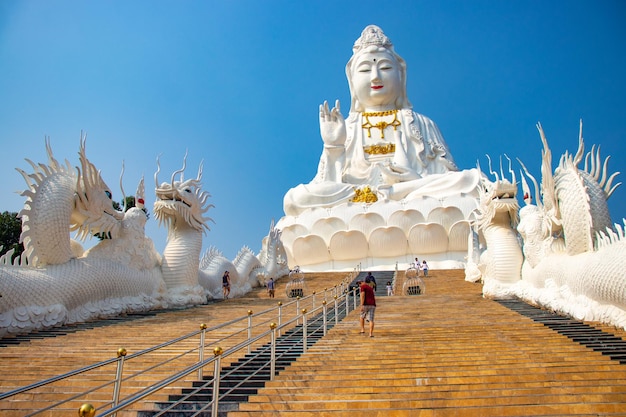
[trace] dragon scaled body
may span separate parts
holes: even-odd
[[[264,238],[261,251],[256,257],[251,249],[245,246],[240,250],[233,261],[227,260],[220,251],[213,247],[209,248],[200,260],[199,282],[207,291],[210,298],[222,298],[222,275],[226,270],[230,271],[231,289],[230,294],[235,297],[244,294],[257,285],[265,286],[270,277],[281,277],[289,274],[286,252],[280,239],[281,234],[272,221],[268,235]]]
[[[183,176],[186,166],[173,173],[170,182],[158,183],[159,166],[155,175],[156,189],[155,218],[168,228],[168,240],[163,255],[157,253],[151,239],[145,235],[146,213],[142,210],[144,186],[141,179],[137,193],[137,206],[124,212],[113,209],[112,194],[96,167],[86,158],[85,139],[82,135],[79,153],[80,166],[73,169],[68,161],[61,165],[54,157],[47,139],[48,164],[36,164],[27,160],[34,171],[29,174],[19,169],[29,188],[21,194],[27,199],[20,215],[23,224],[21,237],[26,249],[21,259],[10,262],[10,253],[0,258],[0,335],[25,333],[62,324],[88,321],[122,314],[175,306],[198,305],[222,294],[212,290],[216,283],[221,283],[222,265],[214,270],[199,270],[203,233],[208,230],[206,213],[211,206],[208,202],[209,194],[201,189],[202,166],[196,178],[185,180]],[[233,295],[241,295],[266,281],[261,279],[269,274],[279,279],[285,258],[279,232],[273,231],[266,246],[272,254],[263,257],[263,263],[245,247],[231,266],[240,273]],[[80,240],[98,233],[110,237],[84,252],[81,244],[69,237],[72,230]]]
[[[504,255],[497,259],[485,259],[486,265],[481,265],[481,270],[487,273],[481,276],[485,284],[483,291],[487,297],[519,297],[531,303],[580,319],[605,323],[626,328],[626,283],[623,273],[626,268],[626,242],[624,228],[618,224],[612,226],[608,209],[607,200],[620,184],[612,184],[618,173],[608,175],[608,158],[601,162],[599,150],[594,147],[585,157],[584,168],[579,168],[584,152],[581,121],[578,151],[573,155],[566,153],[561,157],[558,167],[552,172],[550,149],[542,127],[537,125],[543,145],[541,173],[541,187],[523,164],[522,188],[526,205],[519,210],[519,225],[512,221],[509,227],[511,233],[517,230],[523,242],[523,262],[520,274],[512,274],[506,281],[489,272],[490,264],[509,261],[518,255]],[[503,211],[496,200],[485,199],[480,210],[484,222],[477,227],[483,231],[499,222],[497,215],[490,221],[487,213]],[[502,245],[501,241],[493,240],[486,233],[487,252]],[[534,199],[525,176],[534,184]],[[508,250],[517,250],[511,241]]]

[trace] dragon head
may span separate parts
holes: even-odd
[[[117,236],[124,216],[123,210],[118,211],[114,208],[111,191],[102,178],[101,173],[87,158],[85,149],[86,135],[81,135],[81,142],[79,156],[81,166],[78,170],[79,174],[77,179],[74,206],[71,218],[71,230],[77,232],[81,239],[96,233],[109,233],[113,237]]]
[[[157,157],[157,164],[158,168],[155,174],[156,196],[156,200],[154,206],[154,214],[159,224],[166,223],[170,226],[173,225],[179,225],[178,221],[183,221],[190,227],[199,231],[204,231],[209,230],[207,222],[213,219],[203,216],[213,205],[207,203],[210,194],[201,189],[202,165],[201,163],[197,177],[193,179],[184,180],[183,175],[186,165],[186,159],[187,155],[185,155],[183,166],[180,170],[174,172],[169,183],[164,182],[159,184],[158,179],[158,175],[160,171],[160,165]],[[181,175],[178,180],[174,179],[177,175]]]
[[[497,213],[504,212],[508,213],[514,228],[518,221],[518,210],[519,206],[516,198],[517,188],[515,174],[511,167],[511,160],[505,155],[509,163],[509,171],[511,175],[511,182],[507,179],[501,169],[500,175],[491,169],[491,160],[487,154],[489,162],[489,168],[491,175],[495,177],[495,181],[491,181],[483,176],[481,181],[480,206],[476,221],[479,228],[484,227],[489,224]],[[478,166],[479,171],[481,166]]]

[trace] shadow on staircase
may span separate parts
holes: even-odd
[[[576,319],[559,315],[555,313],[530,305],[525,302],[518,299],[511,299],[509,300],[497,300],[499,303],[520,314],[530,318],[534,321],[538,322],[551,329],[586,347],[599,352],[622,364],[626,364],[626,341],[610,333],[603,331]]]

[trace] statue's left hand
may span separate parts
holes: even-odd
[[[421,177],[412,169],[394,164],[388,164],[380,164],[381,171],[387,183],[391,184],[401,182],[410,181]]]

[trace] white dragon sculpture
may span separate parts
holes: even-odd
[[[277,230],[272,227],[258,259],[247,246],[241,250],[233,264],[215,255],[213,263],[204,259],[200,269],[202,238],[210,218],[204,216],[211,206],[208,202],[209,194],[201,189],[202,165],[195,179],[184,180],[183,174],[187,164],[173,174],[169,183],[158,184],[159,166],[155,174],[156,198],[154,213],[157,220],[168,227],[168,241],[162,257],[155,249],[152,240],[145,236],[146,213],[142,210],[144,186],[141,179],[137,193],[137,206],[125,211],[114,210],[111,191],[104,182],[100,173],[86,157],[85,138],[81,133],[80,166],[73,169],[67,159],[63,165],[54,158],[49,140],[45,140],[49,163],[36,164],[27,159],[33,170],[31,174],[19,169],[29,188],[21,194],[27,198],[20,215],[22,222],[22,239],[25,250],[21,257],[11,261],[12,253],[0,256],[0,337],[10,334],[26,333],[59,325],[112,317],[125,313],[206,303],[208,299],[222,297],[215,287],[220,286],[223,269],[228,267],[239,279],[231,281],[233,295],[240,295],[265,282],[270,276],[276,279],[288,274],[287,259]],[[85,252],[80,243],[69,237],[72,230],[80,240],[98,233],[109,237]]]
[[[489,297],[518,297],[529,302],[583,320],[598,321],[626,329],[626,239],[623,226],[619,224],[612,225],[607,204],[607,200],[621,183],[612,184],[618,172],[608,176],[608,157],[602,162],[599,150],[594,147],[585,157],[581,120],[578,151],[573,155],[565,152],[553,174],[551,152],[541,125],[537,125],[543,145],[540,187],[521,161],[523,198],[526,205],[519,210],[519,225],[517,221],[516,201],[502,202],[497,180],[490,196],[486,194],[479,209],[477,227],[485,236],[488,256],[481,256],[477,275],[475,266],[466,270],[466,279],[474,281],[478,275],[484,282],[483,294]],[[535,204],[525,176],[534,184]],[[515,226],[524,245],[515,242]],[[501,229],[498,234],[489,233],[493,228]],[[512,188],[515,192],[515,180],[513,176]],[[581,170],[578,165],[584,160],[584,166]]]

